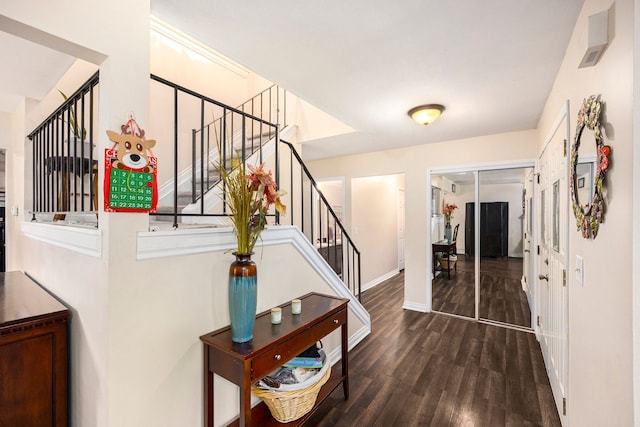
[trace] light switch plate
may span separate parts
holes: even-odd
[[[584,286],[584,262],[582,257],[578,255],[576,255],[575,271],[576,275],[576,281],[582,286]]]

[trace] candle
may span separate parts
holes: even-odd
[[[301,312],[301,300],[299,299],[295,299],[291,301],[291,304],[292,314],[300,314]]]
[[[271,309],[271,323],[274,324],[279,324],[281,323],[282,315],[281,308],[277,307]]]

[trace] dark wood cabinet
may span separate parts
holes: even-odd
[[[0,273],[0,426],[40,427],[45,426],[63,427],[68,425],[68,325],[69,313],[65,306],[59,302],[24,274],[19,272]]]
[[[229,425],[244,427],[253,426],[296,426],[301,424],[311,415],[312,411],[298,420],[283,424],[274,419],[263,402],[251,409],[251,386],[284,363],[297,355],[336,329],[341,327],[341,343],[342,351],[341,370],[336,366],[332,367],[331,375],[320,391],[314,409],[324,400],[342,383],[346,401],[348,397],[348,332],[347,307],[350,300],[316,293],[310,293],[300,298],[302,302],[302,312],[298,315],[292,315],[290,304],[282,306],[282,322],[277,325],[271,324],[270,311],[257,314],[252,341],[240,344],[231,342],[230,326],[199,337],[203,343],[204,357],[204,412],[205,426],[212,427],[214,416],[214,396],[213,379],[216,374],[238,385],[240,389],[240,418]]]
[[[509,214],[509,206],[508,202],[481,202],[480,207],[480,257],[508,257]],[[474,256],[475,252],[475,202],[466,203],[465,220],[465,255]]]

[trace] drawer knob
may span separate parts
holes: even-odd
[[[281,355],[279,354],[277,354],[273,357],[277,360],[281,360]]]
[[[338,319],[334,319],[333,322],[336,324],[339,322]]]

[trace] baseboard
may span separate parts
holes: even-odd
[[[361,291],[365,291],[370,289],[389,279],[393,277],[399,273],[399,269],[395,269],[366,283],[361,287]]]
[[[349,337],[348,344],[348,351],[350,351],[356,346],[365,338],[371,333],[370,328],[365,325],[356,332]],[[342,348],[343,347],[339,346],[330,352],[328,356],[331,361],[333,365],[341,360],[342,352]]]
[[[430,312],[426,304],[421,304],[408,301],[405,300],[402,307],[404,309],[425,313]]]

